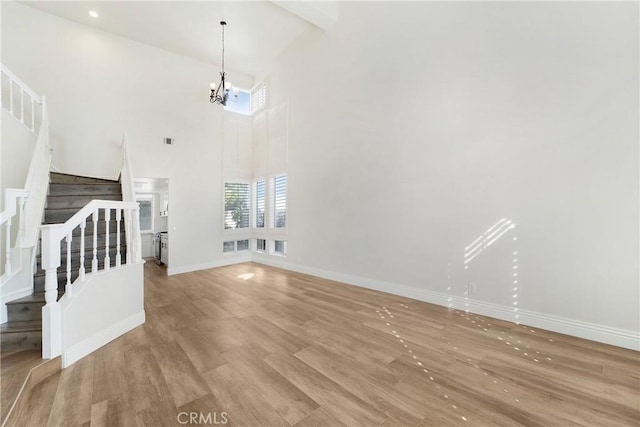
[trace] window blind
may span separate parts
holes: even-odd
[[[260,180],[256,182],[256,193],[255,226],[257,228],[265,228],[265,206],[266,188],[264,180]]]
[[[225,182],[225,186],[224,201],[225,199],[224,226],[225,229],[232,229],[249,228],[249,219],[250,187],[248,183],[230,182]]]
[[[284,228],[287,224],[287,175],[279,175],[272,180],[271,197],[271,223],[274,228]]]
[[[267,100],[267,89],[266,84],[263,82],[254,87],[251,92],[251,114],[255,113],[266,106]]]

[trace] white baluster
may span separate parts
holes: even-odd
[[[135,261],[138,262],[141,260],[141,253],[140,226],[140,222],[139,218],[140,216],[139,203],[136,207],[135,212],[136,236],[134,237],[135,255],[136,256]]]
[[[12,269],[10,252],[11,246],[11,223],[12,221],[10,217],[6,222],[6,249],[5,254],[6,258],[5,265],[5,274],[11,274]]]
[[[115,210],[116,214],[116,224],[117,228],[116,245],[116,267],[120,267],[121,265],[121,251],[120,244],[121,246],[120,226],[122,209],[117,209]]]
[[[20,98],[20,120],[23,125],[24,123],[24,91],[21,87]]]
[[[109,225],[111,209],[110,208],[106,208],[105,210],[104,208],[105,214],[105,224],[106,228],[105,235],[105,252],[106,250],[104,261],[104,270],[110,270],[110,262],[109,245],[110,247],[109,238]]]
[[[61,354],[61,320],[60,305],[57,300],[58,292],[57,269],[60,265],[60,242],[61,238],[57,235],[56,230],[61,225],[47,225],[41,226],[42,234],[42,265],[45,272],[45,298],[46,304],[42,309],[42,354],[43,358],[52,358]]]
[[[10,112],[13,116],[14,114],[14,104],[13,87],[14,85],[13,80],[10,79],[9,82],[9,88],[10,108]]]
[[[72,237],[72,233],[69,233],[66,237],[67,252],[66,273],[66,280],[67,278],[65,292],[72,296],[71,275],[71,262],[72,256],[71,249]]]
[[[18,201],[19,205],[19,233],[20,245],[22,248],[22,239],[24,238],[25,234],[26,223],[25,210],[25,204],[26,198],[24,197],[19,197]]]
[[[82,282],[85,278],[85,237],[86,219],[84,219],[80,225],[81,234],[80,237],[80,257],[79,278]]]
[[[98,271],[97,247],[97,230],[99,214],[99,210],[97,209],[92,213],[93,227],[93,247],[92,270],[92,274]]]
[[[125,214],[126,226],[126,243],[127,247],[126,258],[126,262],[128,265],[131,264],[132,254],[132,213],[129,209]]]
[[[35,132],[36,130],[36,105],[35,99],[31,98],[31,132]]]

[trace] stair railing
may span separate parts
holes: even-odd
[[[4,252],[4,271],[0,279],[0,284],[6,283],[16,271],[13,267],[12,259],[17,252],[12,250],[11,229],[17,215],[18,231],[15,242],[15,248],[30,248],[36,246],[48,188],[49,173],[51,166],[52,150],[49,143],[49,128],[47,102],[44,96],[40,97],[5,66],[0,63],[0,73],[8,78],[9,88],[9,106],[2,104],[4,108],[32,132],[36,133],[36,105],[41,107],[41,121],[24,188],[20,189],[9,188],[5,190],[5,209],[0,215],[0,227],[5,226],[5,241],[0,252]],[[25,121],[25,104],[30,105],[31,116],[30,121]],[[19,91],[19,105],[16,109],[14,87]]]
[[[125,133],[122,138],[122,164],[120,176],[123,199],[123,201],[137,204],[136,197],[134,180],[128,146],[127,138]],[[131,249],[136,259],[141,259],[141,235],[139,225],[139,221],[133,221],[133,228],[131,231],[133,236]],[[126,212],[125,215],[130,215],[130,212]],[[127,216],[126,221],[130,220]]]
[[[28,129],[34,134],[36,134],[37,109],[41,107],[41,120],[44,120],[45,112],[46,108],[42,98],[40,97],[20,79],[4,65],[0,63],[0,71],[3,80],[8,81],[9,99],[9,106],[1,105]],[[26,111],[26,106],[31,111]],[[16,101],[18,104],[16,107]]]
[[[11,237],[12,219],[17,213],[20,226],[20,232],[23,229],[25,221],[23,222],[25,201],[29,195],[29,192],[25,189],[7,189],[5,192],[5,210],[0,213],[0,227],[5,226],[5,237],[4,250],[5,257],[3,278],[8,277],[12,275],[12,259],[11,252],[12,246]],[[15,209],[17,205],[19,209]]]
[[[52,154],[53,151],[49,143],[49,125],[47,104],[45,97],[42,97],[43,107],[43,119],[26,179],[25,187],[29,192],[29,196],[25,202],[24,217],[24,221],[21,225],[17,241],[17,246],[24,248],[36,246],[39,235],[39,226],[42,222],[42,218],[49,186],[49,173],[51,168]]]
[[[42,225],[42,266],[45,271],[45,305],[42,310],[43,334],[43,358],[57,357],[62,352],[62,329],[60,304],[58,300],[58,279],[57,270],[61,264],[61,244],[64,238],[66,245],[66,282],[65,295],[69,298],[73,298],[72,269],[72,234],[77,227],[80,231],[80,251],[78,255],[78,281],[84,281],[88,273],[85,268],[85,231],[89,220],[93,229],[93,255],[90,274],[117,269],[123,267],[120,234],[124,218],[127,248],[125,266],[142,261],[139,254],[128,249],[135,246],[135,232],[130,232],[139,228],[139,204],[132,202],[93,200],[84,207],[63,224]],[[106,231],[104,248],[105,252],[101,270],[99,266],[97,233],[100,220],[104,222]],[[115,221],[116,233],[115,245],[111,244],[109,236],[110,221]],[[111,267],[111,252],[115,254],[115,266]]]

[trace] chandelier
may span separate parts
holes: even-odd
[[[215,82],[210,83],[210,103],[217,103],[226,106],[229,99],[230,94],[233,93],[233,101],[237,100],[238,93],[237,90],[232,87],[231,83],[225,80],[226,74],[224,70],[224,30],[227,23],[224,21],[219,21],[222,28],[222,69],[220,73],[221,79],[217,87]]]

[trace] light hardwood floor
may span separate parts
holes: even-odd
[[[15,350],[17,351],[4,352],[0,353],[0,419],[5,421],[8,412],[27,378],[29,371],[43,362],[40,350]]]
[[[252,263],[167,277],[162,268],[148,262],[145,267],[145,305],[148,322],[36,386],[18,417],[20,426],[56,425],[129,426],[179,425],[195,412],[196,421],[241,426],[397,426],[401,425],[536,426],[631,426],[640,424],[640,353],[518,325]]]

